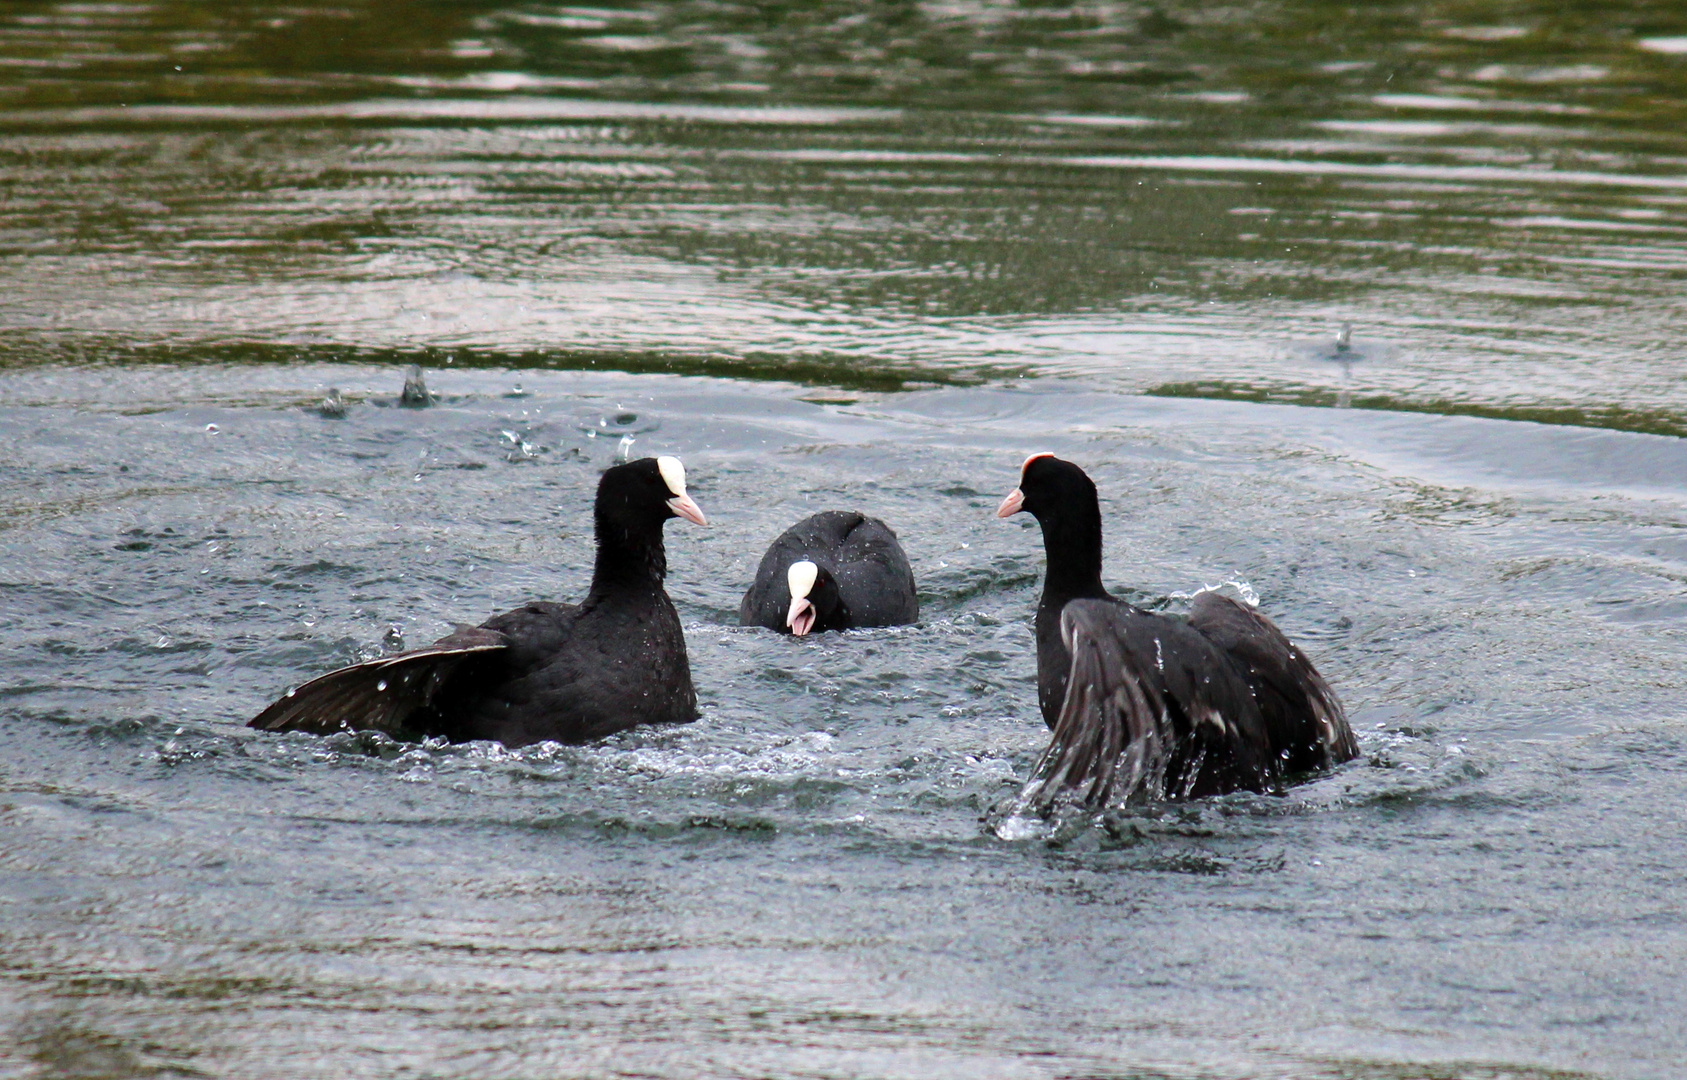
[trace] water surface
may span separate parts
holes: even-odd
[[[1687,20],[1670,5],[965,5],[143,4],[14,3],[0,17],[0,699],[0,1074],[23,1076],[1673,1077],[1687,1055],[1682,909],[1687,590],[1687,386],[1681,378]],[[1082,462],[1102,488],[1108,584],[1135,602],[1176,611],[1203,585],[1248,588],[1343,692],[1364,756],[1280,797],[1241,796],[1060,822],[1013,841],[993,827],[1042,747],[1029,620],[1043,564],[1035,528],[991,516],[1026,452],[1049,449]],[[703,719],[582,747],[412,746],[364,736],[263,736],[240,725],[277,694],[330,667],[422,642],[530,598],[578,598],[590,573],[589,494],[605,464],[643,453],[679,453],[710,527],[669,526],[670,588],[687,630]],[[859,506],[899,529],[922,587],[920,625],[793,641],[731,624],[764,544],[802,514]],[[434,408],[395,407],[407,364],[427,364]],[[343,420],[315,409],[331,386],[351,403]]]

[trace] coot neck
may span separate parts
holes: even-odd
[[[811,590],[809,598],[814,607],[816,616],[813,628],[816,631],[847,628],[851,625],[851,614],[841,594],[840,588],[829,567],[821,565],[815,586]]]
[[[852,624],[852,618],[849,609],[840,601],[822,613],[818,613],[813,629],[816,631],[849,628]]]
[[[590,593],[594,597],[616,592],[661,590],[666,571],[666,561],[660,521],[654,525],[627,526],[598,515],[596,523],[597,551]]]
[[[1039,518],[1043,533],[1047,568],[1043,593],[1044,603],[1057,602],[1061,605],[1072,599],[1110,597],[1101,582],[1102,528],[1098,505],[1092,501],[1088,506],[1062,507],[1060,512]]]

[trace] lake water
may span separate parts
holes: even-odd
[[[0,9],[0,829],[0,1076],[1211,1078],[1672,1078],[1687,1070],[1687,13],[1670,4],[1272,3],[910,4],[184,3],[16,1]],[[1037,449],[1083,463],[1102,490],[1108,584],[1137,603],[1176,610],[1206,584],[1251,590],[1343,694],[1362,758],[1281,796],[1234,796],[1003,830],[1000,818],[1043,746],[1029,624],[1043,563],[1035,526],[991,511]],[[367,736],[262,736],[242,722],[289,687],[339,664],[418,644],[530,598],[577,599],[590,572],[589,498],[599,471],[621,455],[680,454],[709,527],[669,524],[669,588],[685,624],[703,718],[583,747],[413,746]],[[794,640],[732,624],[762,548],[791,521],[824,508],[863,508],[899,530],[922,588],[920,625]],[[395,407],[409,364],[426,366],[434,407]],[[331,386],[349,402],[343,420],[316,408]]]

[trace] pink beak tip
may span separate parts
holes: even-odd
[[[816,615],[813,606],[808,601],[801,599],[793,600],[788,616],[787,623],[793,634],[798,637],[805,636],[812,628]]]
[[[669,500],[667,504],[669,508],[675,515],[699,525],[707,525],[707,520],[700,508],[688,495],[678,495]]]

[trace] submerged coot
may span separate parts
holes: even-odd
[[[453,741],[493,739],[513,748],[544,740],[583,742],[643,723],[688,722],[696,718],[696,703],[681,625],[663,586],[666,564],[662,535],[664,521],[677,516],[704,525],[703,512],[686,493],[683,467],[677,458],[665,457],[618,465],[603,473],[595,498],[596,562],[589,593],[579,605],[535,602],[447,636],[431,646],[344,668],[309,682],[266,708],[248,725],[262,730],[326,732],[370,728],[401,737],[443,736]]]
[[[1332,765],[1356,757],[1357,747],[1339,700],[1302,652],[1265,616],[1214,591],[1198,593],[1187,619],[1151,613],[1111,597],[1101,584],[1101,521],[1095,485],[1078,465],[1041,453],[1023,463],[1021,483],[1000,505],[998,517],[1029,511],[1043,530],[1048,569],[1036,616],[1039,704],[1053,735],[1028,788],[1028,804],[1045,809],[1062,790],[1072,789],[1091,806],[1140,793],[1150,798],[1193,797],[1238,790],[1265,791],[1279,786],[1285,776]]]
[[[801,636],[813,631],[908,624],[918,621],[919,611],[912,569],[893,531],[881,521],[856,512],[822,511],[796,524],[775,540],[760,562],[755,580],[740,604],[740,624],[762,626]]]

